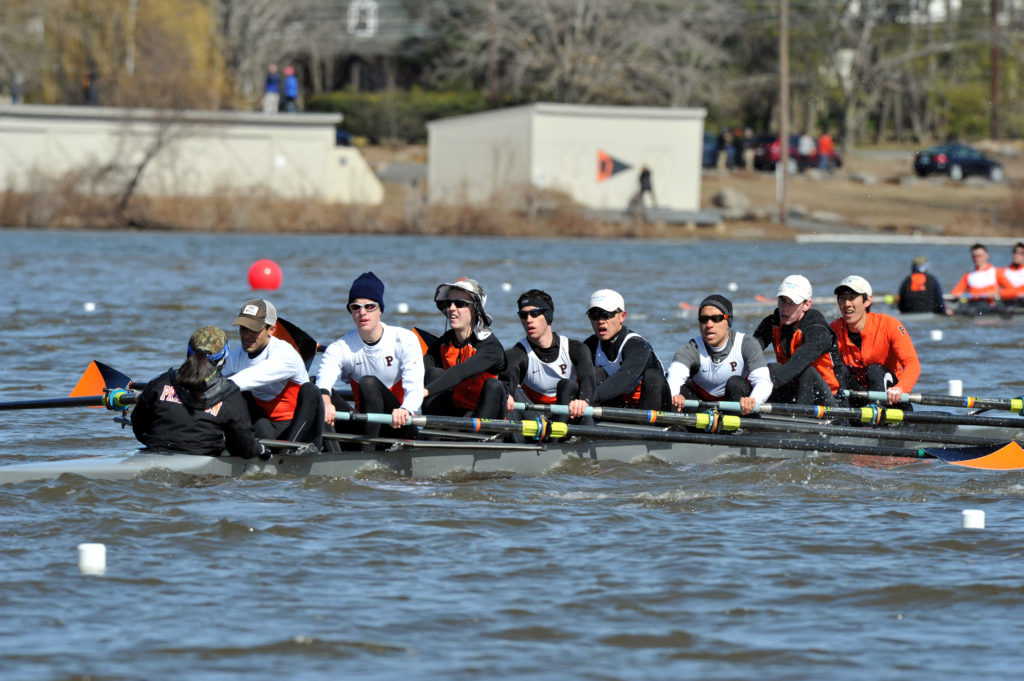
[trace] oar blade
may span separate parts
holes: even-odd
[[[1011,470],[1024,469],[1024,449],[1014,440],[994,450],[990,447],[936,448],[924,448],[929,455],[951,464],[978,469],[991,470]]]
[[[278,318],[276,328],[274,335],[290,344],[297,350],[308,370],[319,349],[319,345],[317,341],[296,325],[282,318]]]
[[[107,365],[94,360],[89,365],[68,397],[100,395],[107,388],[128,388],[131,383],[131,378],[126,375]]]

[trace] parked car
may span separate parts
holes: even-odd
[[[979,151],[967,145],[956,143],[948,143],[934,146],[924,151],[915,153],[913,168],[917,176],[924,177],[932,173],[947,174],[951,179],[959,180],[972,175],[979,175],[987,178],[994,182],[1001,182],[1005,177],[1002,165],[998,162],[989,158]]]
[[[777,135],[763,134],[752,139],[751,144],[754,150],[754,166],[755,170],[774,171],[781,156],[781,146]],[[821,160],[817,150],[806,159],[801,161],[798,152],[799,135],[790,135],[789,160],[789,173],[801,172],[810,167],[817,168],[821,166]],[[826,167],[829,171],[842,167],[843,159],[839,153],[835,152]]]

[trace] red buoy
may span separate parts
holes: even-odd
[[[251,266],[248,273],[248,278],[251,288],[255,290],[260,289],[276,290],[281,284],[283,275],[281,269],[276,262],[268,259],[261,259],[254,262]]]

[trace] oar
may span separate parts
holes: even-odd
[[[1020,414],[1024,409],[1024,397],[1008,399],[965,396],[961,397],[945,395],[912,393],[903,393],[901,402],[915,403],[938,406],[1004,410]],[[843,393],[848,397],[884,402],[888,400],[887,393],[882,391],[853,391],[847,390]]]
[[[989,470],[1010,470],[1024,468],[1024,449],[1014,441],[993,448],[928,448],[909,449],[894,447],[847,444],[824,440],[786,440],[735,434],[728,435],[682,432],[633,427],[587,426],[548,421],[544,419],[526,420],[522,422],[438,416],[418,416],[410,419],[411,425],[483,432],[510,433],[541,441],[551,438],[574,436],[596,439],[627,440],[719,445],[727,444],[736,447],[793,450],[892,457],[935,458],[958,465]],[[389,424],[392,418],[391,414],[364,414],[343,412],[338,415],[339,419]]]
[[[744,418],[729,414],[720,414],[714,411],[693,414],[604,407],[586,407],[584,415],[599,419],[648,424],[681,425],[710,432],[730,432],[738,429],[768,432],[789,432],[848,437],[855,437],[976,446],[993,446],[1005,444],[1005,440],[975,437],[955,434],[932,434],[912,431],[888,429],[880,430],[842,426],[826,423],[807,423],[795,421],[764,420],[756,418]],[[519,410],[530,410],[546,414],[569,415],[568,405],[536,405],[518,402],[513,405]]]
[[[824,419],[840,418],[855,419],[865,424],[896,423],[906,422],[940,424],[970,425],[1017,429],[1024,427],[1024,423],[1018,417],[989,417],[955,414],[936,411],[905,411],[873,405],[859,408],[835,407],[808,405],[764,403],[755,407],[754,412],[766,414]],[[711,402],[687,400],[686,405],[706,409],[715,408],[727,412],[740,412],[741,408],[739,402]]]

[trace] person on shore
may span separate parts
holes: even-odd
[[[900,285],[897,304],[900,313],[924,313],[947,314],[947,310],[944,300],[941,285],[936,277],[928,272],[929,267],[927,258],[923,256],[918,256],[913,259],[911,273]]]
[[[186,360],[176,369],[171,369],[146,383],[131,414],[131,425],[135,437],[149,449],[165,452],[212,456],[229,455],[250,458],[264,455],[267,450],[257,441],[245,401],[236,385],[223,377],[220,370],[229,352],[227,335],[219,328],[208,326],[194,332],[188,342]]]
[[[417,429],[408,422],[422,408],[424,389],[424,367],[423,352],[418,338],[412,331],[382,323],[385,284],[371,271],[362,274],[354,280],[349,291],[347,308],[356,327],[326,348],[321,359],[316,383],[323,397],[325,423],[327,428],[334,426],[337,411],[365,413],[391,413],[392,423],[387,427],[368,422],[340,429],[362,432],[368,439],[380,436],[409,439],[415,437]],[[332,388],[340,380],[351,385],[355,403],[354,408]]]
[[[920,376],[921,366],[911,338],[903,324],[890,315],[871,312],[873,290],[868,280],[856,275],[849,275],[834,288],[841,317],[830,324],[836,335],[839,353],[842,360],[840,383],[850,390],[886,391],[889,405],[900,403],[904,393],[910,393]]]
[[[663,366],[647,340],[623,325],[627,315],[623,297],[614,290],[602,289],[592,294],[587,312],[594,333],[583,342],[590,351],[595,368],[597,387],[592,398],[580,402],[596,406],[623,407],[662,411],[667,410],[671,403]]]
[[[972,245],[970,250],[974,268],[964,274],[950,294],[957,298],[963,297],[967,300],[955,311],[959,314],[977,315],[1003,311],[1003,306],[1000,299],[1000,291],[1011,287],[1001,270],[991,265],[989,251],[984,245],[977,243]]]
[[[280,94],[281,84],[277,64],[271,63],[268,67],[265,79],[264,91],[262,101],[262,109],[263,113],[277,113],[280,105]]]
[[[774,347],[777,362],[768,365],[773,387],[769,401],[833,406],[837,404],[835,393],[840,388],[835,368],[840,364],[835,335],[822,313],[812,307],[812,286],[804,275],[794,274],[784,278],[777,292],[778,307],[761,321],[753,335],[763,350],[770,344]]]
[[[835,149],[835,144],[833,139],[826,128],[823,130],[817,141],[818,161],[818,168],[830,172],[834,169]]]
[[[682,411],[687,400],[730,401],[739,402],[742,414],[748,414],[768,399],[773,387],[762,348],[754,338],[733,329],[733,306],[731,300],[715,293],[706,297],[698,307],[699,334],[677,350],[668,369],[667,380],[672,398],[672,404],[676,411]]]
[[[507,390],[498,377],[506,368],[505,349],[491,330],[492,318],[485,312],[486,294],[483,288],[476,280],[463,277],[452,283],[443,283],[436,288],[434,298],[438,310],[444,314],[450,328],[428,349],[425,359],[426,372],[423,409],[424,414],[456,416],[472,415],[477,418],[501,419],[505,417],[507,402]]]
[[[283,94],[283,111],[290,113],[294,113],[298,111],[299,83],[293,66],[286,66],[284,69]]]
[[[1013,248],[1011,263],[1001,271],[1008,285],[1000,291],[1000,295],[1004,302],[1017,307],[1024,306],[1024,242],[1017,242]]]
[[[507,408],[511,412],[515,401],[549,405],[553,404],[570,405],[571,418],[580,418],[596,390],[596,375],[590,351],[582,342],[560,336],[552,330],[554,304],[550,295],[538,289],[532,289],[521,294],[517,300],[518,315],[526,335],[506,353],[507,366],[505,374],[510,390]],[[564,421],[567,417],[556,414],[552,419]]]
[[[312,443],[319,449],[322,438],[322,402],[315,386],[310,380],[303,359],[291,344],[275,336],[278,318],[275,306],[265,299],[251,299],[244,303],[232,325],[239,327],[240,345],[228,355],[222,373],[241,390],[249,407],[249,413],[258,437]]]

